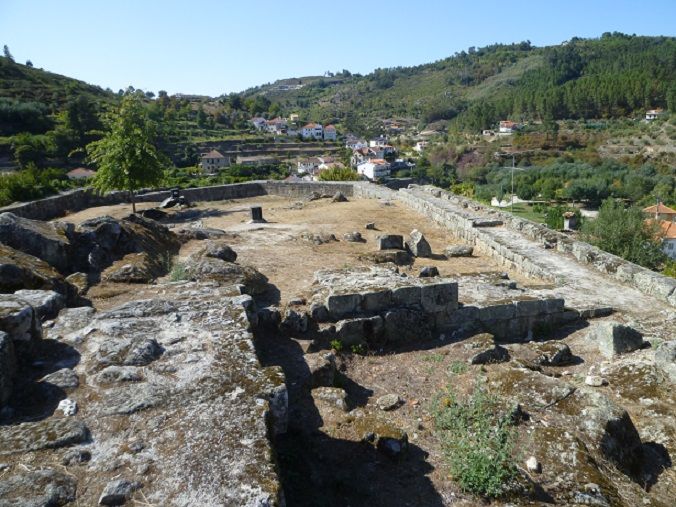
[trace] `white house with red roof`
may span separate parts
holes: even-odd
[[[512,133],[518,129],[518,124],[515,122],[508,120],[504,120],[499,122],[499,133],[507,134]]]
[[[305,139],[314,139],[319,140],[323,139],[323,130],[324,130],[322,125],[318,123],[313,123],[311,122],[302,127],[301,132],[300,130],[301,136]]]

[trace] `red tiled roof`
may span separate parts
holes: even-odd
[[[663,233],[663,239],[676,239],[676,223],[668,220],[662,220],[658,223]]]
[[[653,214],[659,214],[676,215],[676,210],[673,209],[666,206],[661,202],[656,205],[653,205],[643,209],[643,212]]]
[[[202,156],[202,158],[225,158],[219,151],[215,150],[211,150],[211,151]]]

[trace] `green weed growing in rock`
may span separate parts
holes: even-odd
[[[342,341],[338,339],[335,339],[330,341],[330,347],[334,350],[339,353],[343,350],[343,345]]]
[[[174,262],[169,273],[171,281],[179,281],[188,280],[189,276],[185,264],[180,262]]]
[[[361,343],[359,344],[355,344],[351,345],[351,351],[353,354],[362,355],[366,355],[367,351],[367,349],[365,345]]]
[[[512,455],[515,445],[516,431],[509,419],[502,414],[496,399],[478,386],[471,395],[465,399],[459,399],[450,387],[437,396],[433,404],[433,413],[436,429],[443,445],[445,458],[453,478],[464,491],[486,497],[497,497],[504,493],[508,484],[516,477],[517,473]]]

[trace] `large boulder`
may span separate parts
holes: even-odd
[[[15,295],[19,297],[28,303],[34,308],[39,320],[51,319],[57,316],[60,310],[66,306],[66,300],[64,296],[54,291],[42,290],[20,290],[15,292]]]
[[[409,240],[407,243],[407,247],[415,257],[431,257],[432,253],[431,247],[427,241],[422,233],[415,228],[410,234]]]
[[[228,245],[222,241],[218,241],[208,240],[206,244],[200,251],[198,255],[220,259],[227,262],[235,262],[237,258],[237,253]]]
[[[403,241],[403,236],[399,235],[389,234],[385,234],[377,237],[377,250],[403,250],[404,246]]]
[[[74,291],[69,283],[65,281],[62,275],[46,262],[39,258],[6,245],[0,244],[0,293],[12,293],[17,290],[26,289],[53,290],[65,295],[70,295]]]
[[[243,285],[245,293],[253,295],[264,292],[268,287],[268,279],[262,274],[254,268],[250,266],[244,266],[219,259],[211,257],[205,257],[195,262],[190,262],[187,268],[188,273],[191,278],[200,281],[214,281],[226,285]]]
[[[149,254],[143,252],[141,253],[133,253],[125,255],[122,259],[115,261],[107,268],[102,272],[101,277],[102,281],[117,283],[139,283],[146,284],[165,273],[166,267],[157,259],[152,258]]]
[[[616,355],[631,352],[641,348],[643,344],[643,338],[641,333],[630,327],[614,321],[607,321],[599,323],[592,327],[588,335],[589,339],[593,342],[597,344],[599,350],[606,358],[612,358]]]
[[[71,503],[76,500],[77,481],[75,477],[69,474],[48,469],[29,471],[21,471],[0,480],[0,505],[4,506],[43,507],[60,507]]]
[[[70,264],[70,257],[72,249],[70,239],[73,233],[73,225],[56,222],[47,222],[27,219],[7,212],[0,214],[0,242],[13,248],[42,259],[58,270],[63,273],[68,272]]]
[[[36,312],[32,306],[26,301],[18,296],[5,294],[0,296],[0,331],[4,331],[14,342],[22,342],[27,343],[42,338],[41,325]]]

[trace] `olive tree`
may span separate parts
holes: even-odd
[[[156,125],[148,116],[140,95],[129,93],[123,97],[118,113],[106,119],[109,129],[102,138],[87,145],[88,159],[99,168],[92,183],[97,190],[104,192],[117,189],[129,191],[133,212],[136,213],[135,192],[142,187],[156,185],[162,181],[164,173],[163,158],[155,146],[157,131]]]

